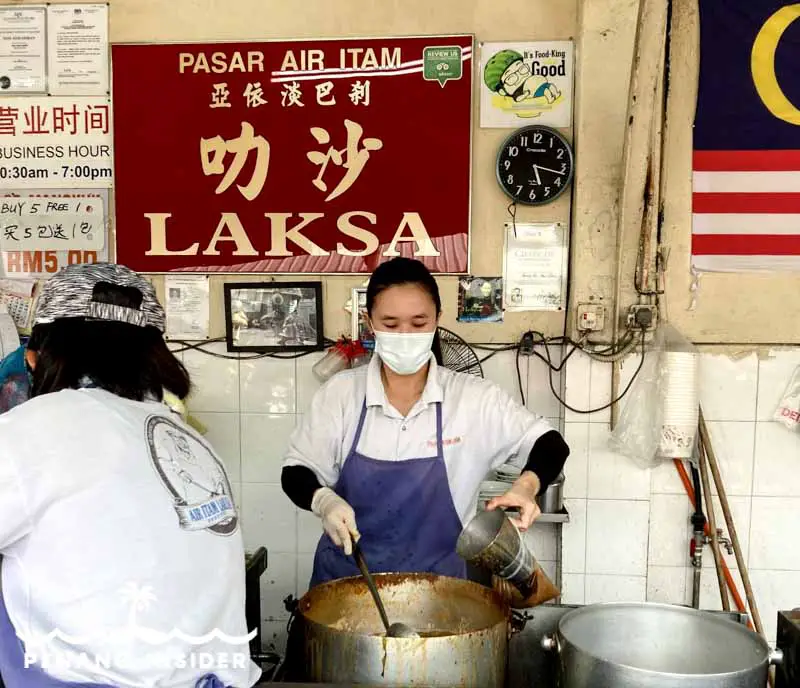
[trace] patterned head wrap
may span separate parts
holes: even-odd
[[[122,265],[110,263],[94,263],[68,266],[53,276],[44,284],[36,306],[34,325],[51,323],[58,319],[82,317],[89,319],[114,321],[142,327],[153,326],[163,333],[165,328],[165,312],[157,298],[152,284],[139,274]],[[134,288],[142,294],[141,306],[137,309],[101,302],[94,300],[94,289],[100,283],[107,283],[119,287]]]

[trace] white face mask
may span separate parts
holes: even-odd
[[[382,360],[391,370],[400,375],[411,375],[417,372],[429,361],[435,332],[409,333],[400,333],[381,331],[375,331],[376,351]]]

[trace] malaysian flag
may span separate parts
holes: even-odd
[[[800,78],[800,5],[777,0],[709,0],[700,2],[700,71],[698,101],[694,127],[693,182],[692,264],[696,270],[722,272],[800,270]]]

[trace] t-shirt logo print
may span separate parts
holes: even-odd
[[[181,528],[188,530],[205,530],[220,535],[229,535],[237,530],[238,519],[233,501],[231,488],[223,466],[205,443],[181,426],[164,416],[151,416],[146,423],[147,438],[150,455],[154,467],[163,484],[172,497]]]

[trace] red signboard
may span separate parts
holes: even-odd
[[[114,45],[112,49],[117,261],[141,272],[197,271],[206,272],[331,273],[369,273],[379,262],[395,255],[417,256],[436,272],[467,272],[470,217],[470,192],[473,37],[463,36],[200,44]]]

